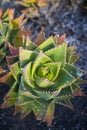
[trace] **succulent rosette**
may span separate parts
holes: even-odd
[[[23,0],[19,1],[21,0],[16,0],[16,2],[14,3],[19,4],[23,6],[28,7],[29,7],[35,4],[39,5],[37,6],[42,6],[46,4],[48,1],[49,0]]]
[[[77,55],[73,52],[75,52],[76,48],[75,46],[68,46],[67,42],[64,42],[63,38],[62,36],[60,40],[58,36],[52,36],[50,37],[46,40],[39,35],[37,40],[35,41],[40,44],[39,45],[33,44],[28,38],[26,42],[25,48],[19,47],[19,52],[14,48],[10,47],[11,52],[12,56],[8,56],[7,59],[9,67],[10,72],[4,76],[0,78],[0,82],[5,82],[11,86],[11,87],[4,99],[4,103],[2,105],[3,108],[8,106],[15,105],[15,115],[18,111],[19,112],[23,113],[20,115],[23,117],[30,113],[33,109],[33,111],[37,119],[40,119],[46,121],[50,126],[51,124],[53,119],[55,107],[55,104],[60,104],[68,107],[73,108],[70,99],[75,96],[82,95],[84,94],[80,91],[79,85],[84,81],[80,78],[84,73],[85,72],[75,67],[74,64],[76,62],[80,55]]]
[[[4,61],[5,63],[5,58],[7,54],[9,54],[8,46],[8,42],[9,42],[13,45],[17,47],[20,47],[18,46],[22,45],[22,39],[23,41],[22,36],[23,28],[22,30],[23,26],[23,22],[24,14],[23,14],[20,16],[16,18],[14,18],[14,10],[12,9],[7,9],[4,13],[0,8],[0,67]],[[15,45],[14,43],[15,41]]]

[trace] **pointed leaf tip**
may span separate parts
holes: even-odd
[[[45,37],[44,28],[42,28],[35,41],[36,46],[37,45],[39,45],[44,42],[45,42]]]
[[[2,16],[2,13],[3,15],[1,8],[0,10],[0,20]]]
[[[86,96],[84,92],[83,93],[80,89],[78,90],[73,90],[72,92],[74,96]]]
[[[7,12],[11,20],[15,19],[14,18],[14,10],[12,9],[7,9]]]
[[[47,110],[44,120],[45,121],[47,122],[50,127],[51,125],[53,120],[54,114],[55,105],[55,101],[52,101],[49,105],[47,109]]]
[[[19,51],[16,47],[13,47],[9,42],[8,45],[10,52],[13,56],[18,55]]]

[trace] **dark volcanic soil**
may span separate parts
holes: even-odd
[[[86,11],[80,3],[79,6],[72,4],[72,5],[66,2],[69,0],[64,0],[61,2],[61,6],[58,7],[51,4],[48,6],[40,10],[40,17],[32,19],[29,19],[27,25],[26,23],[26,28],[28,28],[28,30],[33,30],[33,33],[32,38],[36,38],[35,37],[40,30],[41,28],[41,26],[43,26],[45,30],[46,36],[47,37],[51,35],[57,34],[62,35],[60,34],[66,33],[67,35],[66,40],[68,40],[70,45],[76,45],[77,47],[77,51],[78,53],[82,53],[83,55],[79,60],[76,65],[77,66],[87,71],[87,9]],[[72,99],[72,102],[74,106],[75,110],[71,110],[62,106],[58,105],[56,105],[55,112],[55,114],[52,126],[49,128],[45,122],[37,121],[33,113],[33,112],[24,119],[22,120],[20,120],[20,114],[13,116],[14,108],[14,107],[7,108],[3,110],[1,108],[0,111],[0,130],[87,130],[87,97],[74,97],[76,98]],[[9,89],[9,86],[1,85],[0,86],[0,105],[3,101],[3,98],[6,93]],[[16,15],[17,15],[21,14],[19,12],[20,7],[18,6],[19,7],[13,5],[13,2],[10,2],[10,5],[9,3],[5,3],[3,7],[3,9],[6,9],[8,7],[15,7],[16,9]],[[87,93],[87,86],[83,84],[82,88],[85,93]],[[86,74],[83,78],[87,80],[87,76]]]

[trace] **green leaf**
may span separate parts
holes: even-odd
[[[72,103],[71,103],[70,99],[74,97],[73,95],[70,87],[65,87],[67,88],[62,89],[56,99],[56,103],[59,104],[61,104],[62,105],[70,108],[73,109]]]
[[[5,41],[5,40],[4,36],[0,36],[0,48],[2,46]]]
[[[17,80],[19,83],[20,81],[20,76],[21,72],[19,67],[18,62],[15,63],[9,66],[9,68],[12,74],[16,81]]]
[[[0,83],[4,83],[8,85],[12,85],[14,82],[15,81],[10,71],[9,73],[8,73],[5,75],[1,77],[0,78]]]
[[[57,79],[55,83],[54,89],[56,86],[57,89],[61,89],[66,87],[69,86],[73,81],[74,83],[76,79],[71,75],[64,69],[61,69]]]
[[[75,53],[76,47],[74,46],[69,46],[71,47],[67,47],[66,52],[66,59],[67,63],[69,63],[71,56],[72,54],[73,56],[74,51]]]
[[[49,50],[44,53],[54,61],[52,62],[61,62],[63,66],[66,61],[66,51],[67,43],[63,43],[65,44],[59,45],[59,46]]]
[[[64,69],[65,67],[65,71],[66,69],[72,76],[76,77],[80,77],[84,75],[85,73],[83,70],[79,69],[74,66],[69,64],[65,64]]]
[[[12,43],[14,42],[15,38],[20,30],[18,29],[9,29],[9,30],[6,36],[9,42]]]
[[[13,86],[11,88],[7,94],[6,95],[4,99],[4,103],[2,104],[2,108],[8,107],[15,104],[15,103],[17,99],[18,94],[18,90],[19,86],[17,82],[14,82]]]
[[[43,65],[45,66],[49,69],[50,73],[48,73],[47,78],[52,81],[54,81],[57,77],[59,73],[61,65],[61,63],[57,63],[53,62],[55,63],[47,63]]]
[[[28,36],[26,38],[25,44],[25,48],[28,50],[32,50],[32,51],[36,49],[37,46],[30,40]]]
[[[5,36],[7,34],[9,27],[9,23],[8,23],[1,21],[0,22],[0,29],[1,31],[3,36]]]
[[[28,63],[32,61],[34,61],[38,54],[37,52],[33,51],[26,50],[22,48],[19,48],[19,58],[21,65],[21,67],[23,67]]]
[[[35,60],[34,60],[32,68],[32,76],[33,78],[36,72],[37,74],[37,70],[38,68],[46,63],[52,62],[52,60],[47,56],[43,53],[41,53],[43,52],[39,53]]]
[[[54,118],[54,114],[55,106],[55,100],[51,101],[51,102],[48,106],[45,116],[44,120],[48,123],[49,126],[51,126],[53,118]]]
[[[71,56],[69,62],[70,64],[74,64],[81,56],[81,54],[76,54],[78,55],[75,54]]]
[[[46,99],[44,100],[48,100],[56,98],[56,97],[59,93],[58,89],[57,91],[50,91],[44,90],[40,90],[36,89],[38,90],[34,89],[32,90],[34,91],[36,96],[43,100]]]
[[[34,106],[33,102],[34,100],[33,99],[35,98],[31,93],[27,92],[21,92],[20,94],[19,92],[17,103],[16,101],[15,113],[19,112],[23,113],[22,114],[21,118],[23,118],[32,111],[33,106]]]
[[[31,62],[25,66],[22,71],[23,75],[23,79],[25,83],[26,81],[26,84],[33,88],[35,87],[35,84],[32,79],[32,71],[31,73],[32,67],[32,62]]]
[[[76,83],[72,83],[74,84],[71,84],[71,89],[74,96],[85,96],[85,93],[81,91],[81,89]]]
[[[33,110],[35,115],[37,119],[42,120],[44,118],[46,111],[47,108],[49,103],[48,101],[40,99],[35,99],[34,101],[34,105]]]
[[[38,45],[43,44],[41,43],[45,42],[45,36],[44,29],[43,27],[35,40],[35,44]]]
[[[47,79],[42,78],[38,77],[36,77],[35,80],[36,85],[39,87],[43,88],[52,87],[52,85],[55,83],[51,81],[50,81]]]
[[[55,47],[55,45],[53,37],[52,36],[49,38],[44,42],[38,46],[36,50],[39,51],[37,50],[41,51],[42,50],[44,52]]]
[[[2,65],[5,59],[6,55],[3,48],[1,49],[0,50],[0,67]]]

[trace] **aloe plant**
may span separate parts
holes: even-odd
[[[70,100],[72,98],[75,96],[84,95],[81,91],[79,85],[83,83],[83,81],[81,77],[84,73],[84,71],[75,67],[74,64],[80,56],[80,55],[75,54],[76,47],[74,46],[68,46],[68,43],[64,41],[65,34],[64,36],[58,37],[57,35],[53,37],[53,36],[49,37],[46,41],[44,36],[41,32],[41,34],[39,34],[37,39],[35,42],[40,44],[35,44],[27,38],[26,39],[26,43],[25,48],[21,47],[20,46],[19,50],[14,47],[10,46],[11,56],[7,56],[7,61],[10,72],[0,78],[0,83],[5,83],[11,86],[10,90],[9,91],[6,95],[4,99],[4,103],[2,104],[2,108],[8,107],[12,105],[15,105],[15,110],[14,114],[18,113],[16,112],[21,112],[21,118],[23,118],[32,111],[33,111],[37,119],[39,119],[45,121],[50,125],[51,125],[54,115],[55,108],[55,104],[60,104],[70,108],[73,108],[72,104]],[[3,72],[3,70],[0,71]]]
[[[26,7],[29,7],[35,4],[39,5],[37,6],[41,6],[45,5],[48,0],[23,0],[19,1],[21,0],[16,0],[16,3]]]
[[[22,32],[21,31],[20,28],[22,27],[22,23],[24,16],[24,14],[18,17],[19,18],[14,18],[14,10],[12,9],[7,9],[4,13],[0,8],[0,58],[1,56],[0,60],[0,64],[2,64],[2,62],[3,62],[6,55],[7,53],[8,55],[8,51],[7,48],[8,44],[7,43],[9,42],[13,45],[15,41],[15,45],[18,40],[18,34]]]
[[[19,1],[21,0],[16,0],[15,3],[15,4],[24,6],[25,7],[27,8],[21,11],[24,15],[25,13],[26,22],[28,18],[35,18],[40,16],[40,8],[47,5],[47,3],[51,0],[23,0]]]

